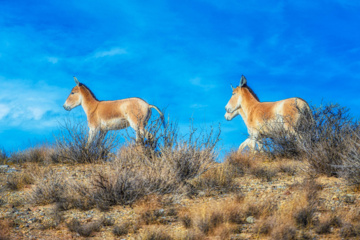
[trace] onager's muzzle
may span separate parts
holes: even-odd
[[[70,111],[72,108],[68,106],[65,104],[63,106],[65,110]]]

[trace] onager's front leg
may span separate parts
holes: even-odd
[[[86,149],[88,149],[90,144],[92,143],[96,135],[97,131],[98,130],[94,128],[90,128],[89,130],[89,134],[88,139],[86,146]]]

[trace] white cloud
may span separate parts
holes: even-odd
[[[62,103],[66,97],[62,92],[66,92],[58,87],[47,85],[46,83],[40,82],[33,84],[25,80],[11,80],[0,77],[0,126],[4,128],[9,127],[16,127],[24,129],[34,128],[39,129],[49,127],[49,123],[55,123],[54,119],[61,114],[62,108]]]
[[[0,120],[5,117],[7,116],[10,111],[10,107],[4,104],[0,104]]]
[[[197,86],[203,88],[203,90],[207,91],[208,90],[212,89],[216,87],[216,85],[211,83],[203,83],[203,80],[201,78],[197,77],[196,78],[190,79],[190,83],[195,86]]]
[[[190,104],[190,108],[198,109],[207,107],[209,105],[197,104],[192,104],[191,106]]]
[[[55,57],[48,57],[47,60],[49,62],[55,64],[57,63],[59,59]]]
[[[117,55],[122,55],[127,53],[126,50],[121,48],[116,47],[109,50],[101,51],[96,52],[94,55],[95,58],[109,57]]]

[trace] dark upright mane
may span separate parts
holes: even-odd
[[[81,83],[78,85],[81,87],[83,87],[89,91],[89,92],[95,100],[99,101],[94,94],[85,84]]]
[[[250,93],[254,96],[256,100],[260,102],[259,98],[258,97],[252,89],[246,84],[245,86],[242,86],[248,89]]]

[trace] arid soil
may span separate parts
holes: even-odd
[[[199,188],[188,194],[150,194],[130,204],[118,205],[114,204],[105,210],[95,206],[84,210],[78,208],[62,209],[57,202],[45,205],[34,202],[34,193],[37,184],[48,179],[42,179],[42,172],[51,170],[53,174],[62,174],[65,178],[84,182],[93,180],[94,169],[101,168],[103,164],[48,164],[28,163],[20,165],[11,165],[0,172],[0,239],[69,239],[73,238],[110,239],[356,239],[360,238],[360,190],[347,186],[343,179],[335,177],[311,176],[306,172],[306,163],[287,159],[271,161],[258,156],[251,159],[252,163],[247,165],[244,172],[233,177],[232,186]],[[220,168],[223,163],[218,163],[213,168]],[[204,173],[204,177],[212,177],[211,173]]]

